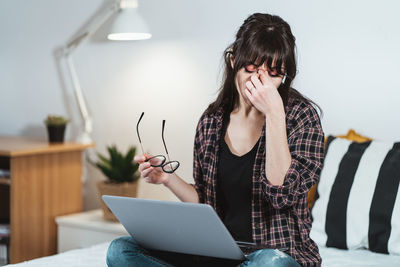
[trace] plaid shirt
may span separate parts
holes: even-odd
[[[292,159],[290,167],[287,172],[282,186],[275,186],[268,183],[265,171],[265,125],[264,125],[253,168],[252,187],[252,231],[253,241],[269,248],[289,248],[285,252],[291,256],[300,264],[304,266],[321,266],[321,259],[317,245],[309,236],[311,228],[311,218],[307,203],[307,194],[313,185],[318,182],[324,158],[324,136],[319,117],[316,111],[310,104],[297,100],[290,100],[285,108],[288,143]],[[200,203],[205,203],[210,205],[221,215],[217,194],[217,170],[219,154],[219,148],[223,118],[222,109],[214,114],[203,114],[199,121],[196,131],[194,150],[194,186],[198,194]]]

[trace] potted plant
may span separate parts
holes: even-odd
[[[51,143],[57,143],[62,142],[64,141],[64,137],[66,126],[69,121],[68,119],[62,116],[58,115],[48,115],[44,122],[46,123],[49,141]]]
[[[93,164],[100,169],[103,174],[107,177],[107,180],[98,182],[97,185],[100,195],[101,204],[103,211],[103,219],[117,221],[117,218],[112,213],[101,198],[102,195],[113,195],[133,197],[137,196],[138,181],[141,175],[137,171],[139,166],[140,165],[133,160],[136,152],[136,147],[130,146],[126,154],[124,154],[117,149],[116,145],[110,145],[112,146],[107,146],[108,158],[99,153],[97,155],[99,160]]]

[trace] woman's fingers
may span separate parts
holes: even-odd
[[[156,157],[149,160],[152,156],[150,155],[142,155],[140,156],[136,156],[135,155],[134,160],[139,163],[139,167],[138,169],[140,173],[142,178],[148,183],[158,184],[166,180],[165,175],[163,177],[163,172],[160,167],[155,167],[157,166],[161,166],[161,164],[160,159]]]
[[[251,77],[251,81],[253,85],[257,88],[261,88],[263,85],[260,80],[259,77],[259,75],[253,74]]]
[[[141,163],[139,166],[139,171],[142,172],[146,169],[150,167],[151,166],[149,162],[143,162],[145,163]]]
[[[254,84],[250,81],[247,81],[245,84],[247,89],[249,90],[246,90],[250,93],[252,93],[253,90],[255,90]]]
[[[134,161],[135,161],[140,164],[141,163],[143,163],[146,159],[147,158],[143,155],[137,155],[134,157]]]
[[[141,172],[143,178],[147,179],[148,177],[149,179],[148,175],[155,169],[152,167],[150,167],[146,169]]]

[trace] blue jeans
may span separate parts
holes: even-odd
[[[290,256],[276,249],[265,249],[256,251],[249,255],[245,261],[233,260],[199,256],[163,251],[149,250],[139,246],[135,240],[129,236],[125,236],[112,241],[108,249],[106,261],[109,267],[120,266],[127,266],[161,267],[164,266],[170,267],[179,266],[235,266],[247,266],[251,267],[260,266],[289,267],[299,267],[300,265]]]

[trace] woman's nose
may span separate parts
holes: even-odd
[[[263,67],[258,67],[257,69],[257,73],[259,70],[267,71],[267,68]]]

